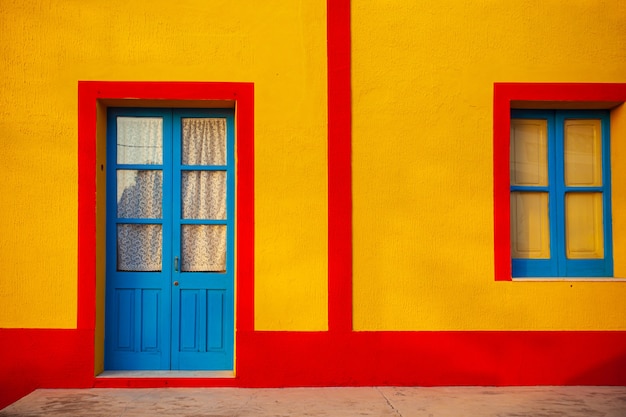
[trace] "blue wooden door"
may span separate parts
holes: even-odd
[[[107,265],[105,332],[105,368],[128,370],[233,370],[234,314],[234,194],[234,129],[233,112],[228,110],[109,109],[107,130]]]

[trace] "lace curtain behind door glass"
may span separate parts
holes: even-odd
[[[226,166],[226,121],[222,118],[183,118],[182,123],[182,162],[187,170],[183,171],[181,188],[182,196],[182,215],[184,219],[225,220],[227,211],[226,204],[227,179]],[[182,271],[224,271],[226,267],[226,225],[183,225],[181,231]],[[193,166],[212,167],[216,169],[211,171],[193,170]]]
[[[117,169],[117,219],[162,219],[163,173],[161,168],[163,143],[163,120],[159,117],[117,117],[117,164],[154,165],[154,169]],[[117,269],[121,271],[162,271],[162,224],[123,224],[117,225]]]
[[[182,123],[182,161],[184,168],[181,174],[181,194],[180,198],[182,219],[215,220],[226,220],[226,184],[227,180],[226,165],[226,119],[214,118],[183,118]],[[118,170],[118,218],[131,218],[140,219],[151,218],[160,219],[162,215],[162,204],[171,204],[163,201],[162,170]],[[195,224],[181,226],[181,271],[224,271],[226,267],[226,234],[227,226]],[[131,271],[160,271],[162,267],[162,226],[158,224],[119,224],[118,229],[118,270]],[[118,152],[128,152],[123,156],[118,155],[118,163],[161,163],[161,154],[157,150],[162,149],[162,123],[161,119],[129,118],[118,118],[118,124],[123,119],[122,127],[118,127]],[[211,170],[197,170],[192,167],[212,167]],[[149,150],[142,153],[144,147]]]

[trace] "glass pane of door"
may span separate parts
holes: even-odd
[[[226,119],[222,118],[182,118],[182,165],[226,165]]]
[[[222,220],[226,220],[226,183],[227,175],[225,171],[183,171],[181,188],[182,198],[182,215],[183,219],[191,219]]]
[[[162,164],[163,158],[163,119],[159,117],[117,117],[117,164]]]
[[[224,272],[226,269],[226,226],[222,225],[182,225],[181,235],[182,259],[182,265],[181,270],[184,272]]]
[[[162,219],[162,170],[117,170],[117,214],[118,218],[130,219],[131,218],[144,219],[148,218],[153,219]]]
[[[162,234],[161,225],[151,224],[119,224],[117,227],[117,271],[162,271]]]

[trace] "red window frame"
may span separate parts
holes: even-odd
[[[509,158],[510,112],[511,108],[570,109],[609,109],[626,101],[626,83],[494,83],[493,125],[493,177],[494,207],[494,273],[496,281],[511,281],[510,228],[510,198],[509,189],[510,183]]]

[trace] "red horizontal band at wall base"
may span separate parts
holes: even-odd
[[[85,388],[93,385],[93,331],[85,330],[33,329],[0,329],[0,409],[38,388]]]
[[[461,331],[439,332],[354,332],[350,333],[316,332],[259,332],[243,331],[238,334],[237,377],[232,379],[177,378],[94,378],[92,371],[93,355],[92,332],[79,330],[0,329],[0,409],[37,388],[80,387],[278,387],[301,386],[374,386],[379,385],[424,386],[474,385],[485,386],[536,385],[626,385],[626,331]]]
[[[488,386],[527,385],[626,385],[626,332],[591,331],[571,332],[552,331],[542,332],[496,331],[452,331],[448,332],[354,332],[349,334],[315,333],[260,332],[239,334],[240,341],[245,348],[239,350],[238,362],[240,386],[258,387],[273,386],[372,386],[378,385],[427,386],[475,385]]]

